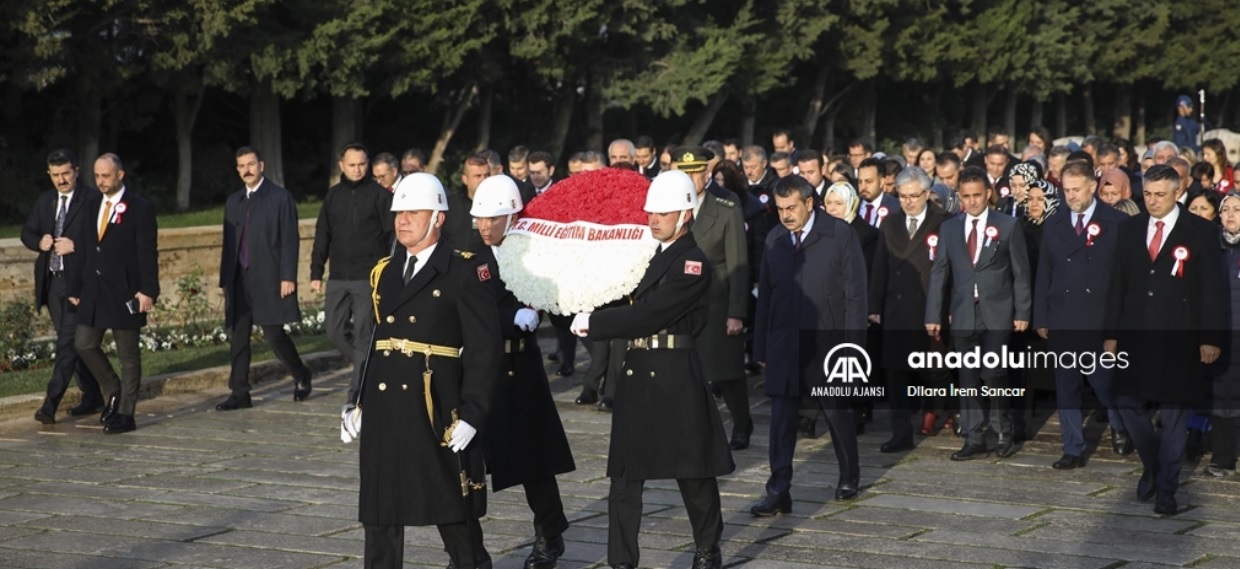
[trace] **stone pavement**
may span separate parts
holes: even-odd
[[[222,390],[141,403],[138,431],[118,436],[102,436],[93,417],[42,428],[31,420],[9,424],[0,435],[0,567],[29,569],[360,568],[364,537],[356,521],[357,446],[338,442],[338,414],[348,371],[319,375],[312,398],[294,404],[287,379],[256,390],[255,409],[224,413],[214,411]],[[952,463],[947,456],[961,445],[950,433],[927,438],[913,452],[885,456],[875,450],[886,437],[881,410],[861,438],[863,491],[860,499],[843,504],[832,500],[837,472],[827,436],[798,443],[793,515],[758,520],[746,511],[761,494],[767,473],[764,429],[769,411],[755,377],[750,389],[759,430],[750,449],[735,453],[737,472],[722,479],[725,565],[750,569],[851,568],[949,569],[964,568],[1146,569],[1173,566],[1215,569],[1240,567],[1240,481],[1204,479],[1186,469],[1177,516],[1159,516],[1133,496],[1140,469],[1136,460],[1099,449],[1084,470],[1058,473],[1048,465],[1059,456],[1057,426],[1052,418],[1015,458]],[[579,469],[559,479],[571,523],[563,568],[605,567],[607,480],[604,475],[610,415],[573,404],[581,378],[553,378],[553,387]],[[686,514],[673,480],[648,482],[642,540],[643,567],[689,567],[693,546]],[[483,533],[498,568],[520,567],[532,543],[530,517],[519,488],[492,495]],[[434,528],[408,528],[406,558],[411,567],[443,567],[448,563]],[[1087,433],[1100,437],[1105,427],[1092,423]],[[579,356],[579,373],[589,357]],[[544,354],[554,341],[543,339]]]

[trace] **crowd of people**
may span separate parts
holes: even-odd
[[[478,518],[485,513],[488,473],[493,492],[521,485],[531,508],[535,538],[527,569],[556,567],[568,525],[555,477],[575,468],[535,335],[545,316],[555,330],[554,373],[582,378],[577,402],[611,412],[608,562],[615,567],[636,567],[644,481],[677,479],[694,530],[694,568],[720,568],[722,520],[717,479],[734,471],[733,453],[748,450],[754,429],[747,378],[760,373],[771,407],[768,482],[751,514],[769,516],[792,512],[793,453],[798,435],[815,436],[824,417],[840,470],[834,498],[849,501],[861,492],[857,436],[872,418],[875,398],[814,394],[833,379],[823,365],[840,346],[855,345],[875,364],[866,381],[886,387],[890,437],[878,450],[894,454],[915,448],[918,437],[952,432],[964,440],[950,460],[1013,456],[1034,434],[1031,404],[1035,390],[1054,391],[1064,452],[1054,469],[1085,468],[1089,454],[1082,426],[1087,414],[1108,421],[1113,452],[1139,455],[1144,468],[1135,494],[1171,515],[1183,463],[1211,453],[1204,476],[1234,476],[1240,397],[1240,339],[1231,331],[1240,315],[1240,193],[1222,141],[1152,140],[1140,155],[1129,141],[1094,138],[1057,146],[1039,126],[1016,156],[1010,135],[998,129],[949,137],[940,152],[911,137],[889,155],[858,139],[838,154],[799,147],[791,131],[775,130],[768,148],[726,140],[658,148],[649,137],[614,140],[605,154],[585,150],[567,158],[568,175],[609,167],[636,171],[651,180],[644,208],[658,249],[635,292],[581,315],[545,315],[526,306],[506,288],[497,260],[513,220],[556,183],[556,157],[518,145],[506,157],[489,150],[465,158],[458,190],[425,172],[422,152],[372,155],[359,143],[340,149],[341,181],[328,190],[316,224],[309,286],[325,293],[327,335],[354,367],[341,418],[342,441],[361,440],[360,519],[366,528],[366,567],[400,567],[406,525],[437,525],[453,567],[490,567]],[[61,149],[46,161],[54,188],[40,196],[21,237],[36,252],[36,301],[49,309],[57,335],[57,359],[37,421],[50,425],[73,377],[84,395],[70,415],[101,414],[105,435],[132,431],[142,369],[137,336],[159,294],[155,209],[125,186],[122,159],[107,153],[94,162],[95,189],[79,181],[77,159]],[[250,330],[256,325],[294,380],[294,400],[311,395],[311,375],[282,326],[299,319],[297,208],[291,193],[265,177],[261,151],[245,146],[235,153],[241,188],[226,203],[220,269],[232,353],[231,394],[215,408],[226,413],[250,407]],[[1071,366],[915,365],[911,354],[998,354],[1008,352],[1074,353]],[[112,329],[122,372],[118,378],[99,346]],[[591,364],[579,373],[577,340],[584,341]],[[732,424],[727,434],[715,400],[722,400]]]

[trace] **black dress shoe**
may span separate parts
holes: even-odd
[[[48,425],[56,423],[54,413],[49,413],[42,408],[35,412],[34,416],[35,420],[43,424]]]
[[[837,485],[837,489],[835,493],[835,500],[840,501],[853,499],[857,497],[859,492],[859,485],[857,481],[840,481]]]
[[[721,399],[723,395],[722,390],[718,382],[712,381],[708,383],[710,391],[717,400]]]
[[[599,411],[604,412],[613,412],[613,402],[611,398],[607,397],[602,397],[597,406]]]
[[[739,429],[734,426],[729,447],[733,450],[743,450],[748,448],[750,444],[751,435],[754,429],[753,423],[751,422],[747,429]]]
[[[721,550],[717,544],[712,546],[699,548],[695,553],[692,569],[721,569],[722,563]]]
[[[914,442],[910,440],[904,440],[893,438],[880,445],[879,450],[882,453],[893,453],[911,450],[915,448]]]
[[[599,399],[597,390],[589,387],[583,387],[581,394],[575,399],[575,403],[579,405],[591,405],[597,403]]]
[[[1015,455],[1017,451],[1017,449],[1014,436],[1008,435],[1006,436],[1001,436],[997,443],[995,451],[998,457],[1005,458]]]
[[[611,564],[610,567],[614,569],[635,569],[635,565],[626,563],[624,564]]]
[[[231,395],[223,402],[216,406],[216,410],[223,411],[228,411],[252,407],[251,397],[247,394],[243,396]]]
[[[556,536],[551,538],[537,537],[534,543],[533,549],[531,553],[525,561],[524,569],[554,569],[557,565],[558,559],[564,554],[565,548],[564,541],[562,536]]]
[[[1178,506],[1173,493],[1167,492],[1158,492],[1154,508],[1154,513],[1165,515],[1172,515],[1177,514]]]
[[[1156,481],[1157,471],[1148,469],[1143,472],[1137,487],[1137,496],[1139,500],[1145,502],[1155,497],[1157,493]]]
[[[1124,456],[1131,454],[1134,449],[1133,442],[1126,431],[1116,431],[1112,430],[1112,447],[1114,452],[1119,455]]]
[[[118,396],[111,396],[101,412],[100,423],[105,425],[116,415],[119,404]]]
[[[552,352],[547,355],[547,361],[558,363],[560,360],[559,354],[556,352]]]
[[[751,507],[750,512],[753,516],[764,517],[774,516],[780,514],[790,514],[792,511],[792,504],[790,494],[787,493],[779,495],[768,495],[761,501],[757,504]]]
[[[306,377],[305,379],[295,381],[294,386],[294,401],[303,401],[307,399],[312,390],[312,387],[310,377]]]
[[[116,413],[105,426],[103,430],[104,434],[118,434],[136,430],[136,424],[133,415],[125,415]]]
[[[556,375],[560,377],[567,377],[573,375],[573,368],[569,367],[561,367],[556,371]]]
[[[97,399],[85,399],[76,406],[69,410],[69,416],[81,416],[93,414],[101,411],[104,406],[104,403]]]
[[[954,453],[950,457],[952,461],[963,461],[972,460],[977,458],[988,457],[991,451],[987,449],[984,444],[975,445],[971,445],[967,444],[961,450]]]
[[[1064,454],[1060,459],[1052,464],[1052,468],[1059,470],[1070,470],[1085,467],[1085,462],[1083,457],[1066,454]]]

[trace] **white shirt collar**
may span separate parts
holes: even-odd
[[[919,228],[923,225],[928,209],[929,203],[928,203],[919,214],[912,216],[908,216],[908,219],[915,219]]]
[[[247,194],[247,198],[255,192],[264,183],[265,177],[261,176],[257,183],[254,187],[246,186]]]
[[[979,229],[984,231],[987,225],[989,208],[985,208],[980,215],[975,217],[966,213],[965,226],[966,238],[973,224],[974,219],[978,220],[977,225]]]
[[[817,213],[816,211],[811,211],[811,215],[801,230],[801,241],[804,242],[804,240],[808,234],[812,229]],[[790,231],[790,238],[795,246],[796,243],[796,237],[794,233]]]
[[[1075,225],[1077,216],[1084,216],[1081,220],[1082,225],[1087,225],[1091,220],[1097,208],[1098,199],[1095,196],[1091,201],[1090,206],[1083,212],[1079,214],[1075,212],[1072,212],[1072,217],[1071,221],[1074,227]]]
[[[1164,222],[1164,236],[1173,228],[1177,221],[1180,214],[1180,208],[1177,206],[1172,209],[1171,212],[1161,219],[1154,218],[1151,214],[1148,227],[1152,231],[1156,229],[1155,223],[1158,221]]]
[[[67,198],[65,201],[67,207],[72,203],[74,194],[75,194],[75,188],[66,193],[57,192],[57,197],[53,203],[54,209],[58,211],[61,203],[61,198]]]
[[[416,276],[427,264],[427,262],[434,252],[439,243],[438,241],[419,252],[416,257],[418,260],[411,277]],[[411,257],[406,250],[406,258],[405,265],[402,269],[402,276],[410,261],[414,257]]]

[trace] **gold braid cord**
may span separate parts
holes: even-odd
[[[383,271],[391,261],[391,256],[380,259],[372,269],[369,280],[372,291],[372,301],[374,308],[376,324],[380,321],[379,305],[380,297],[378,293],[377,286],[381,275]]]

